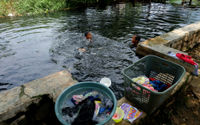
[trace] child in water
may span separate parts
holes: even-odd
[[[91,32],[87,32],[85,33],[85,37],[87,39],[86,43],[84,43],[85,45],[83,45],[82,47],[78,49],[79,50],[79,52],[85,52],[86,50],[85,47],[88,46],[92,42],[92,35]],[[85,45],[87,45],[85,46]]]
[[[86,39],[90,41],[91,43],[92,41],[92,36],[91,32],[86,32],[85,35]]]
[[[130,46],[131,48],[136,47],[137,47],[138,43],[139,43],[141,38],[139,37],[141,36],[134,35],[132,38],[132,42]]]

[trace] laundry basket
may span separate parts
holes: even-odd
[[[144,57],[130,66],[126,68],[122,71],[122,73],[124,77],[125,97],[130,101],[137,105],[139,109],[140,108],[147,113],[150,114],[156,110],[171,94],[173,89],[176,87],[184,75],[185,71],[184,67],[156,56],[150,55]],[[144,76],[144,75],[149,78],[154,78],[164,83],[168,83],[171,84],[171,87],[162,92],[156,92],[149,89],[145,87],[140,84],[133,82],[132,79],[139,76]]]

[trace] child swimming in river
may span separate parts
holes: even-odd
[[[91,32],[86,32],[85,35],[86,40],[87,39],[86,43],[83,43],[81,47],[78,49],[80,53],[81,52],[85,52],[86,51],[86,47],[90,45],[89,44],[93,43],[92,42],[92,36]]]
[[[91,44],[93,41],[92,40],[92,36],[91,32],[87,32],[83,35],[85,35],[86,40],[81,41],[81,43],[80,48],[76,49],[75,56],[76,58],[81,59],[82,55],[83,55],[83,53],[87,51],[91,45]]]
[[[130,47],[130,48],[137,47],[138,43],[139,43],[141,38],[140,37],[140,36],[135,35],[132,37],[132,41]]]
[[[86,39],[90,41],[91,43],[92,41],[92,36],[91,32],[86,32],[85,35]]]

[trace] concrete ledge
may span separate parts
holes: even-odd
[[[166,46],[172,47],[179,50],[184,51],[189,50],[187,49],[191,49],[198,43],[200,43],[200,22],[197,22],[186,26],[182,28],[176,29],[168,33],[161,35],[162,38],[169,41],[166,45],[165,43]]]
[[[43,95],[46,95],[54,101],[55,101],[57,97],[63,90],[69,86],[70,86],[77,82],[76,81],[72,79],[72,78],[70,73],[66,71],[61,71],[43,78],[41,79],[35,80],[19,87],[16,87],[12,89],[5,91],[1,92],[0,95],[1,100],[0,103],[0,124],[3,120],[4,121],[14,117],[19,113],[21,112],[25,112],[27,109],[27,107],[34,103],[38,103]]]
[[[183,61],[172,57],[167,54],[170,51],[175,53],[179,53],[188,54],[186,53],[172,48],[162,45],[163,44],[159,45],[149,46],[144,44],[140,44],[137,48],[136,52],[139,54],[144,56],[150,54],[158,56],[168,60],[176,63],[181,65],[185,68],[187,72],[193,72],[195,67],[192,65]]]
[[[154,38],[152,38],[143,42],[139,44],[136,50],[136,53],[143,56],[150,54],[156,55],[164,58],[168,60],[172,61],[181,65],[189,72],[193,72],[195,68],[194,66],[181,60],[174,58],[168,55],[169,50],[170,51],[174,53],[179,53],[188,54],[182,51],[184,51],[190,49],[200,42],[200,22],[198,22],[193,24],[192,24],[179,29],[173,30],[173,31]]]

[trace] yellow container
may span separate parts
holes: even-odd
[[[121,108],[117,107],[116,111],[113,117],[112,116],[112,120],[116,123],[118,123],[122,121],[124,116],[124,112]]]

